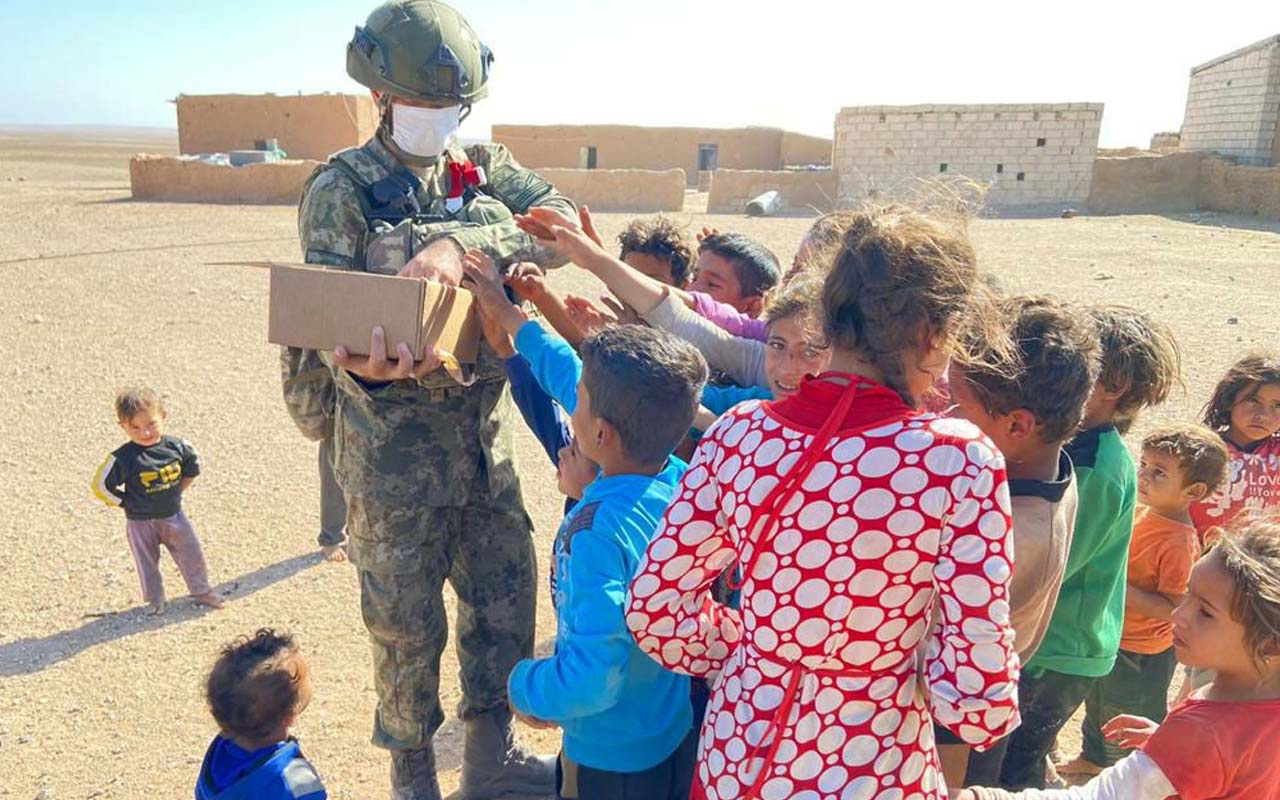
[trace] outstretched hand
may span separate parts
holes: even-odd
[[[525,314],[507,298],[504,286],[504,281],[493,260],[481,250],[473,249],[466,252],[462,258],[462,267],[464,275],[464,287],[470,289],[479,304],[480,311],[490,322],[512,335],[528,320]]]
[[[1135,749],[1143,746],[1159,727],[1157,723],[1150,719],[1134,715],[1122,714],[1114,717],[1102,726],[1102,732],[1105,738],[1125,749]]]
[[[580,330],[589,335],[611,325],[615,325],[619,323],[617,318],[608,314],[587,298],[567,293],[564,298],[566,312],[570,319]]]
[[[515,215],[514,220],[518,227],[558,254],[581,266],[588,267],[593,258],[609,257],[602,245],[590,217],[589,210],[584,207],[580,212],[579,220],[575,221],[554,209],[534,207],[527,214]]]
[[[370,356],[354,356],[343,345],[334,349],[334,359],[339,366],[367,380],[377,382],[387,382],[412,378],[423,378],[440,367],[443,362],[433,347],[425,348],[416,362],[411,347],[403,341],[397,345],[395,358],[388,359],[384,328],[377,326],[371,331]]]

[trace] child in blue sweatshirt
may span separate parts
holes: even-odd
[[[224,647],[207,680],[206,693],[211,712],[221,731],[214,739],[205,754],[195,790],[195,800],[323,800],[328,796],[313,766],[302,756],[297,740],[288,735],[289,728],[311,700],[312,690],[308,665],[292,636],[261,628],[253,637],[243,637]]]
[[[554,656],[518,662],[507,682],[512,711],[530,726],[559,726],[563,732],[561,796],[583,798],[640,797],[679,800],[689,797],[696,743],[688,677],[666,671],[637,648],[626,627],[624,608],[627,587],[687,465],[670,455],[689,428],[707,376],[706,362],[693,347],[662,331],[627,325],[607,328],[582,342],[580,359],[569,344],[528,319],[505,295],[502,280],[490,259],[472,250],[464,258],[464,269],[484,315],[508,331],[543,388],[568,412],[577,448],[600,467],[599,476],[585,488],[581,502],[565,517],[556,538],[553,567],[558,639]]]

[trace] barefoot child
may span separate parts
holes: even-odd
[[[1238,515],[1246,512],[1275,513],[1280,511],[1280,356],[1264,353],[1254,353],[1238,361],[1220,381],[1204,411],[1204,423],[1220,434],[1231,455],[1228,481],[1213,495],[1192,505],[1191,516],[1203,542],[1211,539],[1213,527],[1229,526]]]
[[[92,482],[92,491],[105,505],[123,507],[126,515],[126,533],[140,579],[144,599],[150,606],[150,614],[162,614],[167,606],[158,560],[162,544],[169,551],[183,576],[192,597],[196,603],[214,608],[222,608],[223,602],[211,589],[199,540],[181,507],[182,494],[200,472],[197,454],[188,441],[163,433],[166,415],[162,402],[153,390],[143,387],[135,387],[120,391],[115,402],[118,423],[130,441],[113,451],[99,467]]]
[[[1188,592],[1172,614],[1173,645],[1180,663],[1217,672],[1214,682],[1174,708],[1162,723],[1127,715],[1114,718],[1103,729],[1108,738],[1135,751],[1079,788],[1017,792],[983,788],[963,791],[959,800],[1209,800],[1261,800],[1280,797],[1280,522],[1250,521],[1238,532],[1224,536],[1192,569]]]
[[[196,800],[323,800],[328,796],[315,770],[301,753],[297,740],[289,735],[289,729],[311,700],[312,688],[308,663],[291,636],[262,628],[252,637],[242,637],[223,648],[206,681],[206,699],[220,731],[205,753],[195,792]]]
[[[918,411],[917,400],[945,370],[960,329],[971,321],[984,324],[992,341],[1009,341],[1002,325],[977,311],[975,253],[960,228],[892,206],[848,214],[839,252],[823,286],[823,323],[832,351],[829,371],[803,379],[797,392],[781,400],[743,403],[726,413],[706,434],[629,589],[626,620],[640,648],[672,671],[715,679],[702,730],[693,797],[714,800],[817,797],[945,799],[932,732],[935,718],[972,746],[984,748],[1016,726],[1017,661],[1008,613],[1010,530],[1008,485],[1002,456],[972,423]],[[715,602],[710,589],[721,572],[734,561],[741,563],[741,610]],[[929,630],[935,603],[942,608],[932,637]]]
[[[1191,568],[1202,553],[1188,508],[1215,490],[1225,478],[1228,455],[1219,438],[1211,431],[1198,425],[1159,428],[1144,438],[1138,472],[1138,506],[1129,553],[1124,624],[1117,661],[1111,672],[1100,680],[1086,702],[1086,714],[1082,726],[1083,748],[1079,758],[1057,770],[1064,775],[1093,775],[1122,758],[1126,751],[1104,740],[1102,724],[1120,714],[1135,714],[1160,722],[1166,715],[1168,692],[1176,667],[1171,615],[1185,593]]]

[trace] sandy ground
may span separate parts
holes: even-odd
[[[128,195],[127,157],[136,152],[174,152],[171,135],[136,131],[0,131],[0,478],[6,486],[0,510],[0,798],[188,797],[213,726],[201,697],[201,682],[218,646],[239,634],[269,625],[295,632],[313,661],[317,696],[295,730],[335,798],[386,797],[386,756],[368,744],[375,694],[352,568],[318,562],[314,545],[318,516],[315,446],[298,435],[280,401],[276,349],[266,343],[267,275],[259,270],[205,265],[209,261],[298,258],[293,208],[132,203]],[[1192,417],[1227,362],[1249,347],[1280,341],[1274,309],[1280,252],[1280,224],[1212,215],[978,221],[972,229],[982,260],[1011,291],[1050,292],[1082,302],[1116,301],[1142,306],[1174,326],[1185,350],[1188,392],[1146,418],[1135,434],[1162,420]],[[144,618],[120,513],[97,505],[86,485],[102,457],[122,441],[110,405],[116,386],[145,381],[168,396],[171,430],[194,442],[205,468],[185,503],[205,545],[213,579],[230,600],[225,610],[207,613],[179,600],[165,618]],[[528,431],[521,431],[521,467],[540,554],[548,553],[561,508],[551,470]],[[806,219],[755,220],[694,214],[688,221],[756,235],[788,261],[807,224]],[[437,737],[444,786],[456,786],[462,731],[452,718]],[[594,292],[593,279],[570,268],[555,274],[556,286]],[[540,591],[538,639],[544,648],[553,636],[552,613]],[[606,237],[618,233],[628,216],[615,213],[598,221]],[[172,596],[181,595],[181,579],[167,559],[163,570]],[[445,705],[451,710],[458,696],[456,679],[444,678]],[[554,734],[527,737],[548,751],[555,747]],[[457,662],[449,652],[443,673],[454,675]]]

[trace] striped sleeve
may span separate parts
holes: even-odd
[[[91,489],[94,495],[107,506],[116,507],[120,506],[123,498],[121,493],[116,488],[119,484],[118,477],[115,473],[117,461],[114,454],[109,454],[95,472],[91,485]]]

